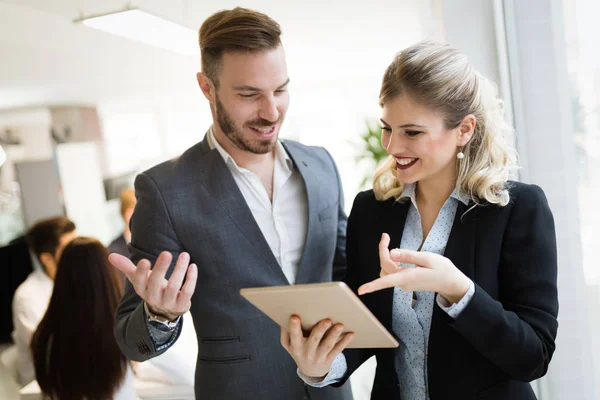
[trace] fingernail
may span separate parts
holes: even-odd
[[[393,251],[392,249],[390,253],[391,255],[392,256],[399,257],[401,254],[401,250],[399,249],[393,249]]]

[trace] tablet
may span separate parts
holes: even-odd
[[[399,346],[397,341],[370,311],[350,288],[344,282],[326,282],[328,283],[305,284],[241,289],[240,294],[280,326],[288,330],[290,317],[295,314],[301,318],[303,331],[308,332],[319,322],[324,319],[329,319],[335,324],[341,322],[344,326],[344,332],[352,332],[356,335],[347,348],[394,348]]]

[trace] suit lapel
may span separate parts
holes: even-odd
[[[201,147],[206,153],[198,164],[200,170],[199,181],[208,191],[215,201],[231,219],[248,241],[252,243],[271,272],[281,280],[282,285],[289,283],[262,233],[232,175],[221,155],[215,150],[210,149],[206,136],[202,143]]]
[[[320,225],[318,218],[319,196],[319,190],[318,171],[315,171],[310,159],[299,152],[295,152],[292,147],[283,142],[282,143],[285,149],[297,168],[305,184],[307,194],[308,206],[308,220],[307,231],[304,248],[300,263],[298,269],[296,281],[297,284],[306,283],[309,281],[310,273],[310,269],[315,267],[310,259],[310,255],[315,253],[312,249],[320,244],[314,241],[320,235],[316,235]]]
[[[391,201],[391,204],[383,209],[380,218],[382,228],[383,228],[381,233],[388,233],[390,237],[390,242],[389,249],[400,248],[401,241],[408,212],[410,205],[409,201],[403,202]],[[385,308],[385,313],[386,319],[384,323],[389,330],[393,332],[392,323],[392,316],[393,298],[394,288],[383,290],[381,306]]]
[[[446,247],[444,256],[451,260],[457,268],[474,281],[475,281],[475,242],[478,219],[476,216],[479,212],[479,207],[469,211],[466,215],[462,216],[474,203],[470,203],[468,206],[461,202],[459,203],[453,225]],[[434,304],[432,318],[429,340],[429,344],[430,354],[439,354],[437,350],[447,345],[448,324],[453,320],[448,314]],[[434,357],[428,357],[428,363],[430,371],[434,370],[438,359]]]
[[[479,210],[474,209],[463,215],[473,204],[466,205],[459,201],[452,229],[445,250],[444,256],[451,260],[457,268],[461,270],[464,274],[474,280],[474,248],[477,218],[474,218],[474,214]]]

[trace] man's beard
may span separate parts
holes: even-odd
[[[237,128],[233,120],[220,101],[217,95],[216,97],[216,110],[217,122],[225,136],[239,149],[257,154],[265,154],[270,152],[275,148],[277,136],[274,141],[269,139],[263,140],[250,140],[244,136],[242,131]],[[264,127],[270,127],[281,122],[282,118],[280,117],[275,123],[264,119],[257,119],[246,123],[245,126]]]

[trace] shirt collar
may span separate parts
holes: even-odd
[[[455,188],[450,196],[450,197],[455,199],[459,201],[468,206],[471,200],[469,196],[462,195],[462,194],[458,192],[456,188]]]
[[[32,276],[39,281],[43,282],[45,284],[53,284],[54,281],[50,278],[43,268],[45,267],[41,267],[38,269],[34,269],[33,273],[32,271]]]
[[[401,195],[398,200],[406,198],[409,198],[412,204],[417,208],[416,201],[416,183],[406,184],[403,191]],[[463,203],[463,204],[468,205],[471,199],[467,196],[461,195],[455,188],[449,197],[452,198]]]
[[[216,149],[226,163],[233,166],[240,171],[240,168],[235,161],[231,155],[224,149],[216,139],[213,131],[213,127],[211,126],[208,132],[208,144],[211,149]],[[285,149],[280,140],[277,140],[275,149],[275,153],[276,159],[280,164],[283,167],[289,172],[292,172],[293,168],[293,162],[291,158]]]

